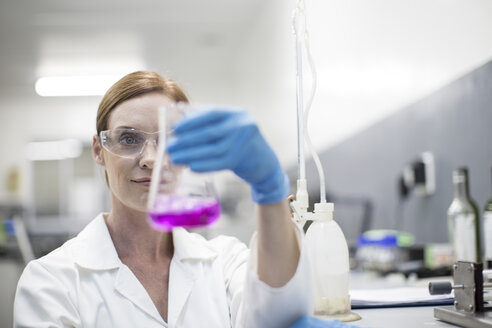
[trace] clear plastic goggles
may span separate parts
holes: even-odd
[[[141,155],[146,146],[149,142],[153,142],[157,150],[159,132],[152,132],[152,133],[130,128],[116,128],[118,129],[101,131],[99,135],[102,147],[113,154],[125,158],[135,158]]]

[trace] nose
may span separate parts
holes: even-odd
[[[145,168],[152,169],[156,160],[157,156],[157,143],[155,140],[150,142],[147,140],[144,145],[142,151],[140,155],[139,164],[141,168]],[[165,153],[164,156],[162,164],[164,166],[169,166],[169,163],[170,159],[167,153]]]
[[[139,164],[141,168],[147,168],[152,169],[157,156],[157,147],[155,142],[150,142],[147,140],[144,145],[142,151],[140,155]]]

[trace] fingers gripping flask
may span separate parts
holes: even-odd
[[[173,164],[165,151],[166,137],[173,134],[170,131],[175,123],[193,109],[181,103],[164,106],[159,108],[159,139],[157,157],[153,168],[147,208],[149,225],[153,228],[160,231],[171,231],[175,227],[195,228],[211,225],[220,217],[220,204],[210,174],[193,172],[188,166]]]
[[[306,248],[310,258],[315,289],[315,315],[320,316],[326,316],[344,321],[349,321],[357,319],[350,317],[355,315],[351,313],[350,299],[348,291],[349,287],[349,255],[347,243],[344,235],[340,227],[333,219],[334,203],[316,203],[314,211],[313,222],[309,227],[306,233]]]

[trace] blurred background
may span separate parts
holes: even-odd
[[[30,0],[18,1],[0,0],[0,135],[2,155],[0,159],[0,270],[0,327],[11,327],[12,302],[16,283],[26,260],[44,255],[77,233],[100,212],[110,210],[103,172],[92,161],[90,149],[100,95],[53,95],[36,82],[43,77],[97,76],[99,82],[113,82],[133,70],[148,69],[177,80],[187,92],[193,103],[236,106],[250,109],[289,174],[294,194],[297,168],[296,89],[295,40],[291,26],[295,0],[190,0],[92,1]],[[308,130],[316,150],[320,155],[326,176],[328,199],[335,202],[335,216],[351,244],[366,229],[396,229],[414,234],[416,243],[444,243],[448,241],[446,212],[453,197],[451,173],[456,167],[467,166],[470,172],[471,195],[482,208],[491,194],[492,138],[492,2],[485,0],[424,0],[402,1],[380,0],[306,0],[306,12],[311,48],[318,78],[318,88],[309,119]],[[222,233],[234,235],[247,243],[254,229],[254,207],[250,200],[250,188],[225,171],[216,177],[224,215],[213,228],[200,232],[210,237]],[[406,167],[416,161],[425,161],[432,169],[433,177],[424,183],[424,191],[402,192],[399,183]],[[319,200],[319,178],[309,155],[307,168],[308,188],[313,203]],[[306,77],[306,93],[312,87]]]

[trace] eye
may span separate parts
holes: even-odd
[[[120,135],[119,139],[119,143],[126,146],[138,145],[138,144],[142,143],[142,142],[145,138],[135,133],[124,133]]]

